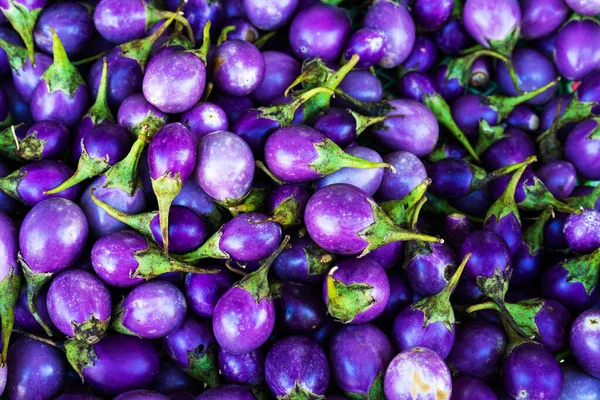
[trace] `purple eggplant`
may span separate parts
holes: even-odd
[[[279,332],[287,332],[295,334],[309,334],[317,331],[323,326],[326,315],[326,309],[323,303],[318,289],[312,286],[289,282],[280,283],[276,282],[271,284],[271,290],[274,301],[276,316],[276,325]]]
[[[452,381],[450,372],[442,359],[435,352],[425,348],[417,347],[405,350],[396,355],[387,368],[384,378],[384,394],[387,399],[418,400],[421,398],[449,398],[452,391]]]
[[[219,349],[218,360],[220,370],[224,378],[229,382],[240,385],[256,386],[261,385],[264,381],[265,353],[261,348],[245,354],[239,355],[227,352],[223,349]]]
[[[456,55],[466,49],[475,42],[466,31],[461,19],[462,8],[460,3],[455,3],[453,14],[445,24],[433,33],[433,38],[438,48],[445,53],[452,55]]]
[[[448,244],[444,243],[425,243],[417,241],[408,241],[405,246],[405,267],[407,279],[414,292],[423,297],[432,296],[440,292],[446,287],[455,268],[455,257],[454,252]]]
[[[520,2],[522,15],[521,33],[521,37],[528,39],[539,39],[547,36],[559,28],[566,19],[568,15],[568,8],[564,0],[525,0]]]
[[[383,97],[383,89],[382,84],[378,77],[369,70],[353,70],[348,72],[339,85],[339,95],[344,93],[356,99],[367,103],[380,101]],[[341,105],[348,106],[344,101],[340,101]]]
[[[257,42],[261,35],[255,26],[250,23],[246,18],[238,17],[226,19],[223,25],[224,27],[219,38],[221,42],[228,40],[243,40],[252,43]],[[223,35],[227,35],[224,38]]]
[[[563,232],[566,244],[573,251],[580,254],[593,252],[600,247],[600,212],[593,209],[584,209],[581,214],[571,214],[565,218],[563,228]]]
[[[579,366],[585,370],[589,374],[596,378],[600,378],[600,367],[598,363],[598,349],[596,346],[600,339],[599,329],[596,327],[599,317],[598,309],[590,309],[580,314],[575,320],[570,332],[570,345],[573,355]]]
[[[565,0],[566,3],[572,10],[581,15],[592,16],[592,17],[597,16],[600,12],[600,4],[596,1],[569,0]]]
[[[600,22],[594,20],[590,18],[574,17],[560,29],[556,37],[554,55],[554,59],[556,67],[560,74],[567,79],[576,80],[580,80],[600,66]]]
[[[463,22],[468,33],[481,45],[487,48],[498,49],[509,56],[519,36],[521,20],[521,10],[517,1],[513,0],[503,0],[490,3],[483,0],[466,0],[463,11]]]
[[[310,197],[307,191],[300,186],[292,185],[283,185],[275,187],[268,198],[267,211],[272,215],[268,220],[276,222],[284,227],[296,225],[302,221],[306,205]]]
[[[325,251],[319,247],[309,239],[305,238],[296,237],[292,239],[290,247],[282,251],[280,255],[275,261],[273,265],[273,271],[278,278],[284,281],[312,284],[320,284],[327,273],[330,269],[334,260],[333,255]]]
[[[142,94],[135,94],[125,98],[119,107],[117,118],[119,124],[128,128],[133,134],[138,135],[143,133],[149,137],[151,137],[163,127],[167,121],[167,115],[148,102]],[[102,93],[102,89],[99,89],[99,93]]]
[[[218,386],[219,382],[218,366],[217,361],[217,344],[213,334],[211,324],[209,320],[199,319],[192,316],[188,315],[178,329],[162,339],[163,347],[171,359],[183,370],[194,379],[199,380],[205,383],[210,387]]]
[[[252,389],[246,386],[236,385],[223,385],[218,387],[213,388],[206,391],[196,398],[196,400],[219,400],[223,399],[246,400],[256,400],[256,397]]]
[[[22,278],[17,260],[18,245],[17,242],[17,227],[9,216],[0,211],[0,260],[2,260],[0,266],[2,271],[0,285],[0,311],[2,338],[2,353],[0,359],[1,365],[6,362],[10,338],[15,318],[15,308],[19,295],[19,287],[21,286]]]
[[[3,0],[0,3],[0,11],[11,24],[21,37],[26,46],[31,63],[34,64],[34,46],[33,29],[42,10],[46,6],[47,0]]]
[[[187,274],[185,281],[185,294],[188,306],[197,316],[208,318],[212,317],[215,306],[218,301],[225,292],[232,287],[234,280],[233,276],[227,269],[221,269],[215,274]]]
[[[299,63],[293,58],[287,54],[275,51],[266,51],[262,53],[265,64],[265,75],[261,84],[253,91],[251,95],[255,100],[261,104],[267,104],[279,96],[283,95],[285,91],[294,81],[300,73],[301,67]]]
[[[593,377],[580,368],[576,363],[567,361],[561,364],[561,368],[564,380],[563,389],[559,398],[559,400],[565,400],[587,396],[593,399],[600,391],[600,380]]]
[[[427,74],[416,71],[409,71],[400,78],[397,85],[397,90],[401,97],[415,101],[422,102],[427,96],[436,92],[435,86],[431,78]]]
[[[576,184],[577,178],[577,173],[573,164],[566,161],[557,160],[546,164],[537,169],[536,173],[551,193],[558,199],[564,199],[570,196]]]
[[[103,337],[108,326],[112,307],[110,293],[104,284],[91,272],[79,269],[72,269],[62,273],[52,280],[48,292],[46,301],[49,315],[52,322],[64,335],[92,345]]]
[[[451,15],[453,10],[454,4],[453,0],[416,0],[412,6],[416,24],[421,28],[425,30],[435,30],[441,27],[448,19]]]
[[[492,67],[491,59],[488,57],[479,57],[471,64],[470,69],[470,75],[469,84],[474,87],[480,88],[485,87],[489,83]]]
[[[475,226],[472,221],[471,222],[465,214],[448,214],[444,219],[442,229],[442,236],[445,240],[453,249],[457,250],[468,235],[475,230]]]
[[[19,143],[17,154],[23,159],[32,161],[44,159],[60,159],[66,151],[71,141],[69,130],[66,126],[60,123],[48,120],[35,123],[28,129],[26,135]]]
[[[187,307],[184,295],[178,288],[169,282],[157,280],[139,284],[126,295],[113,312],[112,325],[115,330],[120,333],[140,337],[146,339],[158,339],[169,335],[179,328],[185,318]]]
[[[130,391],[123,393],[116,397],[115,396],[115,400],[168,400],[168,397],[164,395],[154,391],[139,389],[141,390],[136,390]]]
[[[200,40],[205,33],[203,31],[207,23],[211,23],[211,34],[214,34],[213,30],[219,28],[221,24],[224,12],[224,1],[198,0],[191,0],[184,3],[181,10],[190,24],[196,40]],[[167,0],[166,3],[168,9],[175,12],[181,4],[179,0]]]
[[[38,334],[44,334],[44,329],[36,320],[28,306],[27,301],[27,291],[25,287],[23,287],[20,294],[14,309],[15,325],[29,333]],[[48,313],[46,299],[47,301],[48,286],[44,286],[38,295],[37,302],[37,312],[46,325],[53,330],[55,328]]]
[[[266,69],[264,57],[260,51],[252,44],[248,42],[240,40],[228,40],[217,47],[213,62],[214,64],[212,72],[215,86],[227,95],[238,96],[244,96],[249,94],[259,87],[263,81]]]
[[[54,29],[64,46],[66,53],[71,57],[75,56],[83,51],[92,39],[95,31],[91,10],[84,4],[72,2],[67,3],[53,4],[45,8],[39,17],[33,33],[36,46],[46,53],[53,54],[53,41],[50,28]]]
[[[138,233],[131,231],[119,231],[108,234],[97,240],[91,251],[91,260],[94,270],[102,280],[112,286],[121,287],[132,287],[144,281],[168,272],[217,273],[217,270],[198,269],[175,260],[168,260],[160,256],[161,250]]]
[[[387,41],[385,34],[382,30],[375,28],[362,28],[353,33],[348,39],[344,53],[344,58],[349,59],[355,54],[359,55],[360,59],[357,65],[358,68],[368,68],[378,63],[382,58],[384,54]]]
[[[10,72],[11,64],[10,66],[8,55],[4,49],[4,43],[7,42],[14,45],[21,46],[23,45],[23,43],[18,34],[18,33],[8,27],[0,26],[0,39],[4,40],[0,42],[0,76],[6,76]],[[0,19],[3,19],[3,15],[0,11]],[[27,58],[27,55],[25,52],[23,60]]]
[[[343,147],[349,146],[354,140],[370,126],[381,123],[386,120],[387,116],[364,116],[353,111],[337,108],[331,108],[318,117],[313,123],[313,127],[330,139],[335,142],[338,146]],[[390,118],[403,117],[402,115],[391,115]]]
[[[406,196],[427,178],[427,172],[424,165],[418,157],[411,153],[403,151],[396,151],[386,155],[383,160],[391,165],[395,167],[395,172],[388,170],[384,170],[383,178],[375,196],[379,201],[385,201],[400,200]]]
[[[452,387],[452,400],[467,400],[475,398],[482,400],[497,400],[497,397],[492,389],[485,383],[483,381],[476,378],[466,377],[453,378]]]
[[[182,396],[181,400],[188,400],[188,398],[183,395],[184,391],[190,393],[189,399],[194,398],[191,394],[199,391],[200,383],[194,380],[177,366],[175,363],[170,360],[162,360],[158,375],[153,386],[153,390],[166,394],[168,396],[172,396],[177,399],[176,395]]]
[[[595,180],[600,179],[600,169],[597,163],[598,156],[600,153],[600,140],[597,133],[600,132],[600,118],[588,119],[576,125],[570,133],[565,143],[565,158],[573,164],[580,175],[587,179]]]
[[[319,398],[325,393],[330,379],[330,372],[326,354],[322,349],[313,339],[303,336],[291,336],[280,340],[272,347],[267,356],[265,364],[265,376],[266,382],[272,394],[279,398]]]
[[[522,104],[515,107],[511,113],[507,117],[506,122],[508,126],[514,128],[529,132],[533,132],[537,130],[540,126],[540,120],[537,114],[533,111],[527,106]]]
[[[299,2],[299,0],[287,0],[279,1],[275,3],[267,2],[260,0],[243,0],[244,8],[246,16],[251,23],[259,29],[268,31],[278,29],[282,27],[291,19],[295,12]]]
[[[207,102],[202,102],[181,115],[180,120],[190,131],[198,143],[205,135],[217,131],[225,131],[229,128],[229,124],[227,116],[224,110],[215,104]]]

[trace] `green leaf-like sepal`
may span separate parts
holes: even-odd
[[[8,9],[0,8],[0,10],[16,31],[18,32],[26,46],[29,57],[31,62],[34,63],[34,51],[35,49],[33,35],[33,31],[37,20],[43,8],[38,8],[30,10],[23,4],[15,0],[7,0]]]
[[[494,110],[498,113],[498,123],[505,119],[514,109],[518,105],[530,100],[546,90],[557,84],[560,80],[555,80],[539,88],[522,94],[517,96],[508,97],[496,95],[492,96],[481,96],[480,100],[482,104],[486,105]]]
[[[108,102],[108,70],[107,59],[104,57],[102,71],[96,99],[94,103],[86,113],[84,117],[86,116],[90,118],[94,126],[97,126],[105,121],[115,122],[112,112],[109,107]]]
[[[229,254],[221,250],[219,246],[221,238],[223,234],[222,230],[219,230],[207,239],[208,240],[197,249],[190,252],[179,255],[174,255],[172,256],[184,262],[194,264],[201,260],[206,258],[223,259],[230,259]]]
[[[100,200],[94,195],[94,189],[91,189],[90,197],[95,204],[109,215],[132,228],[143,235],[147,238],[155,242],[151,228],[151,221],[158,215],[158,211],[153,211],[134,215],[125,213],[116,209],[115,208]]]
[[[267,107],[262,107],[257,110],[261,111],[259,118],[263,118],[279,122],[280,126],[284,127],[292,124],[297,109],[315,96],[324,93],[330,95],[330,96],[334,94],[333,90],[326,87],[316,87],[294,97],[294,98],[291,102]]]
[[[27,49],[9,42],[4,39],[0,38],[0,46],[5,52],[7,56],[11,69],[19,76],[24,67],[28,60],[28,56]]]
[[[14,323],[14,311],[15,305],[19,296],[19,292],[22,281],[22,276],[18,271],[18,265],[12,265],[8,274],[0,283],[0,317],[2,337],[2,352],[0,358],[0,365],[4,365],[6,362],[10,339]]]
[[[14,161],[20,161],[17,151],[17,145],[18,139],[15,137],[16,135],[14,130],[22,126],[24,124],[20,124],[15,126],[10,126],[0,131],[0,154],[3,158],[6,157],[6,159]]]
[[[317,276],[326,274],[329,270],[334,262],[335,258],[333,254],[327,252],[312,242],[309,246],[303,248],[308,265],[308,276],[317,275]]]
[[[543,299],[535,298],[517,302],[519,303],[506,303],[505,305],[512,318],[521,329],[525,333],[527,337],[536,338],[540,338],[540,332],[535,321],[535,318],[540,311],[544,306],[545,302]]]
[[[286,97],[293,88],[301,83],[303,84],[304,89],[311,89],[322,85],[336,72],[328,67],[320,58],[316,57],[317,58],[311,58],[304,61],[302,67],[302,72],[288,87],[284,93]]]
[[[184,371],[193,378],[206,383],[208,387],[215,387],[219,385],[220,380],[218,362],[218,345],[212,344],[205,348],[202,344],[195,349],[187,352],[188,358],[188,368]]]
[[[596,287],[597,287],[599,279],[600,263],[600,249],[596,249],[593,253],[579,256],[562,262],[560,264],[568,273],[566,281],[570,283],[577,282],[581,283],[589,296]]]
[[[490,207],[487,212],[485,220],[486,222],[494,218],[498,224],[503,218],[513,215],[520,224],[520,216],[515,199],[515,193],[521,178],[527,166],[536,160],[535,155],[527,159],[525,164],[516,171],[511,178],[504,192]]]
[[[32,161],[41,160],[44,147],[47,141],[43,139],[37,139],[37,131],[35,131],[31,134],[27,135],[24,139],[20,141],[19,146],[17,152],[20,157],[26,160]]]
[[[54,30],[50,28],[53,39],[53,49],[54,61],[43,74],[41,79],[45,80],[49,94],[60,90],[71,98],[73,98],[77,90],[83,85],[85,91],[85,81],[75,66],[70,62],[65,50],[58,36]]]
[[[113,308],[112,315],[111,324],[111,328],[117,332],[126,335],[139,337],[141,336],[137,335],[124,326],[123,322],[124,314],[127,309],[123,308],[123,299]]]
[[[165,254],[168,254],[169,242],[169,216],[171,204],[180,192],[183,185],[180,173],[173,174],[168,169],[163,175],[156,179],[151,178],[152,187],[158,203],[160,228]]]
[[[478,155],[482,155],[491,145],[504,138],[508,137],[504,132],[505,128],[499,125],[491,127],[486,120],[482,119],[479,124],[479,136],[478,140],[476,144],[475,150]]]
[[[544,235],[544,228],[546,224],[549,219],[554,217],[554,212],[552,207],[548,207],[547,209],[543,211],[541,215],[523,232],[523,242],[527,245],[530,257],[537,254],[543,249]]]
[[[311,392],[306,389],[302,386],[298,380],[296,380],[294,387],[289,394],[281,396],[277,396],[277,400],[326,400],[326,397],[322,395],[318,395]]]
[[[578,97],[578,93],[575,92],[571,100],[567,105],[563,114],[561,116],[560,113],[561,106],[560,99],[557,109],[555,121],[552,126],[542,133],[535,139],[539,144],[548,138],[547,137],[552,135],[552,131],[556,132],[564,127],[568,124],[578,123],[590,117],[593,107],[599,103],[597,102],[581,102]]]
[[[24,276],[27,284],[27,304],[30,311],[34,318],[43,329],[48,336],[52,336],[52,331],[39,314],[37,308],[37,300],[39,293],[44,285],[50,281],[54,275],[53,273],[39,273],[32,270],[19,253],[18,258]]]
[[[21,182],[28,173],[22,171],[21,169],[15,171],[4,177],[0,178],[0,190],[8,195],[14,199],[21,202],[25,204],[24,200],[20,196],[18,189]]]
[[[81,323],[72,322],[74,329],[74,340],[82,342],[89,344],[93,344],[99,341],[105,334],[107,328],[110,322],[110,317],[104,320],[99,320],[92,312],[90,316],[85,322]]]
[[[217,203],[228,209],[233,216],[236,216],[243,213],[255,212],[264,210],[267,197],[267,187],[251,187],[247,194],[245,195],[240,203],[236,205],[232,205],[228,206],[227,202]]]
[[[136,190],[140,189],[142,186],[140,176],[139,178],[138,166],[141,155],[145,146],[150,141],[149,137],[142,134],[139,134],[127,156],[113,165],[104,173],[106,180],[103,187],[108,188],[117,188],[128,194],[129,196],[133,196]]]
[[[351,105],[353,110],[367,116],[383,116],[388,114],[396,108],[387,101],[383,100],[375,102],[367,102],[359,100],[349,95],[343,91],[339,89],[335,89],[335,94],[337,98]]]
[[[359,393],[353,392],[344,392],[345,396],[352,400],[386,400],[383,388],[383,371],[378,373],[369,390],[368,394]]]
[[[489,43],[490,47],[499,53],[507,57],[511,57],[514,48],[520,36],[520,26],[518,25],[502,40],[490,40]]]
[[[551,206],[557,211],[565,213],[572,213],[577,214],[581,213],[581,210],[571,207],[555,198],[540,179],[534,175],[522,186],[526,197],[519,203],[517,203],[519,207],[528,211],[541,211]]]
[[[95,352],[93,345],[74,340],[68,340],[63,344],[67,360],[69,363],[78,374],[83,382],[84,381],[83,370],[86,368],[94,366],[95,362],[98,358]]]
[[[471,66],[479,57],[486,56],[499,59],[502,61],[507,61],[507,58],[498,52],[486,49],[480,46],[478,46],[476,50],[461,57],[457,57],[450,60],[447,64],[447,70],[445,78],[446,82],[455,79],[459,82],[461,87],[465,87],[469,85],[471,74]]]
[[[585,208],[590,209],[594,209],[596,203],[600,197],[600,184],[597,184],[593,189],[588,195],[575,197],[570,197],[564,201],[570,206],[577,209]]]
[[[337,269],[334,266],[327,278],[328,294],[327,309],[329,314],[335,319],[343,323],[349,323],[353,321],[357,315],[366,311],[377,302],[371,294],[373,289],[371,285],[360,283],[356,283],[346,284],[333,278],[333,273]]]
[[[411,220],[413,216],[414,207],[423,199],[428,188],[432,182],[430,178],[426,178],[423,182],[418,185],[413,189],[404,198],[397,200],[391,200],[380,203],[381,208],[397,226],[407,226]]]

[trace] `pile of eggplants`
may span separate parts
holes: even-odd
[[[600,399],[600,0],[0,0],[0,396],[9,400],[267,400],[409,400]]]

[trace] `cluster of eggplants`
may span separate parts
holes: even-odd
[[[342,400],[596,399],[600,387],[600,0],[377,0],[366,2],[343,0],[88,0],[84,1],[0,0],[0,395],[10,400],[53,399]]]

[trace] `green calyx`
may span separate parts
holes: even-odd
[[[294,99],[289,103],[281,104],[268,107],[262,107],[258,109],[261,113],[259,117],[279,122],[282,127],[291,125],[294,117],[294,115],[298,108],[315,96],[324,93],[331,95],[335,94],[333,90],[325,87],[316,87],[294,97]]]
[[[244,276],[241,280],[235,283],[234,287],[240,288],[245,290],[253,296],[257,303],[264,299],[271,299],[271,293],[268,278],[268,273],[271,266],[278,256],[288,245],[290,238],[289,236],[285,236],[276,250],[266,259],[262,263],[261,267],[257,270]]]
[[[383,371],[378,373],[371,386],[368,393],[344,392],[345,396],[352,400],[386,400],[383,388]]]
[[[560,264],[568,273],[566,281],[570,283],[578,282],[583,285],[588,295],[590,295],[597,286],[600,275],[600,249],[596,249],[592,254],[581,255],[562,262]]]
[[[166,125],[167,121],[167,116],[159,117],[149,110],[148,112],[142,120],[132,128],[133,134],[138,136],[143,135],[149,139],[153,137],[156,132]]]
[[[520,25],[518,25],[502,40],[493,40],[489,41],[490,47],[499,53],[508,58],[510,58],[520,35]]]
[[[479,124],[479,137],[477,142],[475,148],[476,153],[481,156],[489,147],[498,141],[504,138],[508,137],[504,132],[505,128],[499,125],[491,127],[486,120],[482,119]]]
[[[227,203],[218,203],[229,210],[233,217],[243,213],[247,213],[252,212],[261,211],[265,208],[265,204],[267,196],[267,187],[252,187],[246,195],[242,199],[241,203],[234,205],[227,205]]]
[[[478,163],[480,160],[478,154],[472,146],[466,136],[457,125],[452,116],[450,108],[444,98],[438,94],[433,93],[431,94],[424,94],[423,98],[423,102],[427,108],[428,108],[432,111],[436,118],[468,152]]]
[[[535,97],[546,90],[554,86],[559,82],[560,78],[557,79],[535,90],[524,93],[514,97],[494,96],[481,96],[481,103],[490,107],[498,113],[498,123],[505,119],[513,110],[517,106]]]
[[[314,143],[314,146],[317,156],[309,165],[310,168],[322,176],[327,176],[343,168],[358,168],[363,169],[388,168],[395,174],[395,168],[390,164],[382,162],[372,162],[349,154],[345,152],[334,142],[324,136],[323,141]]]
[[[108,70],[107,59],[104,57],[102,71],[96,99],[94,103],[86,113],[85,116],[88,116],[95,127],[105,121],[114,122],[114,118],[108,104]]]
[[[175,12],[173,12],[160,10],[154,7],[150,4],[142,0],[137,0],[142,2],[146,10],[147,19],[146,24],[146,31],[150,31],[159,21],[166,19],[173,19],[178,22],[179,25],[186,28],[187,34],[188,32],[189,41],[192,47],[195,45],[195,38],[191,27],[187,19],[183,15],[181,11],[183,5],[183,1]]]
[[[206,22],[203,31],[203,40],[202,44],[200,48],[196,50],[192,49],[188,51],[196,55],[203,61],[206,66],[207,62],[207,58],[211,43],[210,38],[210,34],[211,22],[210,20]]]
[[[206,258],[221,259],[230,259],[230,255],[221,250],[219,246],[223,233],[221,229],[210,237],[197,249],[190,252],[179,255],[174,255],[175,258],[184,262],[194,264],[201,260]]]
[[[110,216],[127,225],[148,238],[154,241],[152,231],[150,226],[152,221],[159,213],[156,211],[147,212],[134,215],[128,214],[118,210],[97,198],[94,194],[95,188],[90,189],[90,196],[93,202]]]
[[[365,102],[357,99],[351,96],[339,89],[335,89],[335,96],[339,99],[351,105],[353,110],[360,113],[364,115],[373,116],[381,116],[386,115],[396,108],[389,104],[390,103],[384,100],[373,102]]]
[[[593,119],[596,123],[596,128],[592,130],[586,138],[588,140],[600,140],[600,118],[593,118]]]
[[[349,323],[353,321],[357,315],[363,313],[377,302],[372,295],[373,286],[362,283],[354,283],[346,284],[334,278],[334,274],[338,267],[334,266],[330,271],[326,278],[327,282],[327,308],[328,312],[333,318],[342,323]]]
[[[43,8],[38,8],[30,10],[23,4],[15,0],[7,0],[8,9],[0,8],[0,10],[13,27],[21,37],[26,46],[30,61],[33,65],[35,63],[34,58],[34,52],[35,48],[33,36],[33,31],[37,20]]]
[[[6,362],[10,339],[14,323],[14,311],[15,305],[19,296],[19,292],[22,281],[22,275],[19,273],[17,265],[12,265],[9,273],[0,283],[0,316],[2,339],[2,351],[0,357],[0,366],[4,366]]]
[[[74,334],[73,339],[90,345],[99,341],[105,334],[111,319],[109,316],[107,319],[103,320],[98,319],[92,312],[89,317],[84,323],[77,323],[73,322],[72,324],[74,328]]]
[[[551,206],[542,212],[542,213],[529,227],[524,230],[523,235],[523,242],[527,245],[530,257],[539,253],[543,248],[544,232],[544,228],[547,222],[550,218],[554,218],[554,210]]]
[[[159,212],[159,218],[161,233],[165,254],[168,255],[169,239],[169,215],[171,204],[180,191],[183,186],[183,182],[179,173],[173,175],[170,171],[166,171],[163,175],[156,179],[151,179],[153,191],[155,194],[157,199]]]
[[[53,40],[53,52],[54,58],[53,62],[44,73],[42,76],[46,83],[49,93],[60,91],[66,94],[72,99],[80,86],[86,86],[85,81],[75,66],[70,62],[66,52],[56,32],[52,28],[48,28],[51,32]]]
[[[30,268],[22,257],[20,253],[19,254],[18,259],[27,284],[27,301],[28,307],[35,319],[48,336],[52,337],[52,331],[39,314],[37,308],[37,300],[39,293],[44,285],[50,281],[54,275],[53,273],[37,273]]]
[[[112,313],[111,328],[115,331],[124,335],[140,337],[141,336],[137,335],[124,326],[123,322],[124,314],[127,309],[123,308],[123,298],[113,309]]]
[[[581,102],[578,98],[577,92],[575,92],[572,98],[565,108],[564,112],[561,116],[560,111],[562,107],[562,99],[559,99],[555,118],[551,127],[539,135],[536,140],[539,144],[549,139],[548,137],[556,134],[556,132],[564,127],[568,124],[577,123],[589,118],[593,107],[598,103],[596,102]]]
[[[594,209],[596,203],[600,197],[600,184],[597,184],[594,188],[588,195],[575,197],[571,197],[565,200],[568,205],[574,208],[583,208]]]
[[[423,208],[425,212],[437,215],[444,216],[451,214],[459,214],[464,215],[471,221],[477,223],[483,223],[483,219],[481,218],[466,214],[462,211],[452,206],[447,199],[437,196],[431,192],[427,192],[426,195],[428,201],[424,204]]]
[[[37,131],[35,131],[28,135],[22,140],[20,142],[17,150],[17,154],[23,159],[33,161],[41,160],[43,151],[46,141],[46,140],[37,138]]]
[[[469,163],[469,169],[471,170],[473,177],[469,189],[469,193],[485,188],[489,182],[498,178],[512,173],[530,164],[536,160],[535,156],[531,156],[522,162],[509,165],[490,172],[486,171],[482,168]]]
[[[160,248],[147,239],[147,248],[135,252],[134,256],[139,266],[130,274],[132,278],[141,278],[147,280],[169,272],[179,272],[205,274],[214,274],[219,273],[219,269],[203,269],[194,267],[178,260],[166,258]]]
[[[194,45],[192,41],[189,37],[182,34],[182,31],[185,25],[176,20],[174,24],[173,32],[161,47],[174,47],[178,46],[182,47],[187,50],[193,49]]]
[[[520,216],[517,205],[515,201],[515,193],[519,182],[526,168],[537,159],[535,156],[531,156],[524,161],[522,166],[514,172],[504,192],[489,208],[486,215],[485,222],[494,218],[498,222],[512,213],[520,224]]]
[[[12,114],[9,110],[6,117],[3,121],[0,121],[0,129],[4,129],[11,126],[13,122]]]
[[[27,49],[24,48],[7,41],[4,39],[0,38],[0,46],[5,52],[7,54],[8,60],[12,70],[16,72],[18,76],[19,75],[28,59]]]
[[[23,124],[9,126],[0,131],[0,155],[12,161],[20,161],[20,157],[18,156],[18,152],[19,140],[16,134],[15,129],[21,127]]]
[[[288,394],[280,396],[276,396],[278,400],[326,400],[326,397],[322,395],[318,395],[311,392],[300,384],[299,380],[296,380],[294,386]]]
[[[400,118],[405,119],[405,116],[400,114],[393,115],[373,116],[369,116],[363,115],[351,109],[346,110],[351,114],[355,121],[356,127],[355,131],[355,135],[358,136],[362,133],[369,127],[375,125],[380,124],[386,120],[392,118]]]
[[[424,197],[428,187],[430,186],[432,181],[430,178],[426,178],[423,182],[418,185],[409,193],[401,199],[397,200],[391,200],[380,203],[380,208],[388,215],[395,225],[400,226],[407,226],[413,217],[415,207]]]
[[[283,94],[287,97],[292,89],[296,86],[302,83],[305,90],[306,89],[311,89],[320,86],[322,86],[335,71],[328,67],[319,57],[306,60],[303,63],[302,72],[288,87]]]
[[[550,192],[539,178],[534,175],[522,186],[525,194],[525,198],[521,202],[517,203],[519,207],[528,211],[541,211],[551,206],[557,211],[565,213],[570,213],[579,214],[583,210],[574,208],[556,199]]]
[[[0,190],[8,195],[14,199],[20,202],[25,204],[24,200],[21,197],[18,189],[21,182],[23,180],[27,173],[22,171],[22,169],[18,169],[20,170],[15,171],[4,177],[0,178]]]
[[[373,213],[374,223],[369,226],[356,235],[366,241],[367,245],[363,251],[359,256],[359,258],[364,256],[370,252],[389,243],[400,241],[418,240],[425,242],[438,242],[443,243],[443,239],[398,227],[394,223],[378,205],[371,198],[365,198],[371,206]]]
[[[218,362],[218,347],[216,344],[212,344],[205,348],[202,344],[195,349],[187,352],[188,358],[188,367],[185,371],[188,375],[197,380],[204,382],[209,387],[215,387],[219,385],[220,380]]]
[[[141,182],[138,171],[138,164],[142,153],[146,145],[149,141],[149,137],[141,134],[134,143],[127,156],[109,168],[104,174],[107,179],[103,187],[118,188],[131,196],[133,196],[136,190],[141,187]]]
[[[512,322],[512,318],[508,319],[505,315],[501,315],[500,318],[504,327],[504,329],[508,337],[508,344],[505,351],[505,358],[509,356],[517,347],[525,343],[529,343],[538,345],[542,345],[523,335],[519,333],[515,327],[516,323]]]
[[[423,328],[433,323],[440,322],[451,332],[454,332],[455,321],[455,317],[450,298],[456,287],[464,270],[466,264],[472,255],[469,252],[462,261],[448,282],[445,288],[435,295],[422,299],[410,306],[412,310],[418,310],[424,313],[424,321]]]
[[[293,195],[281,202],[274,210],[272,216],[263,221],[260,221],[260,223],[264,222],[269,221],[275,222],[279,224],[283,227],[287,227],[299,224],[302,220],[302,216],[300,213],[300,204]]]
[[[74,186],[85,180],[102,174],[110,168],[108,155],[106,158],[101,158],[91,157],[88,153],[82,140],[81,146],[82,148],[82,153],[78,163],[78,166],[73,175],[56,187],[50,190],[45,191],[44,194],[55,194]]]
[[[67,340],[63,345],[67,360],[80,377],[84,382],[83,371],[85,368],[93,366],[98,358],[97,354],[95,352],[93,345],[75,340]]]
[[[447,63],[447,71],[445,77],[446,82],[455,79],[459,82],[461,87],[466,87],[469,85],[471,78],[471,74],[470,70],[472,65],[479,57],[486,56],[498,59],[504,62],[508,62],[507,58],[498,52],[484,48],[478,45],[475,50],[461,57],[454,58]]]
[[[325,275],[329,270],[333,264],[335,260],[335,258],[333,254],[327,252],[312,242],[309,246],[303,248],[308,265],[308,276],[318,276]]]

